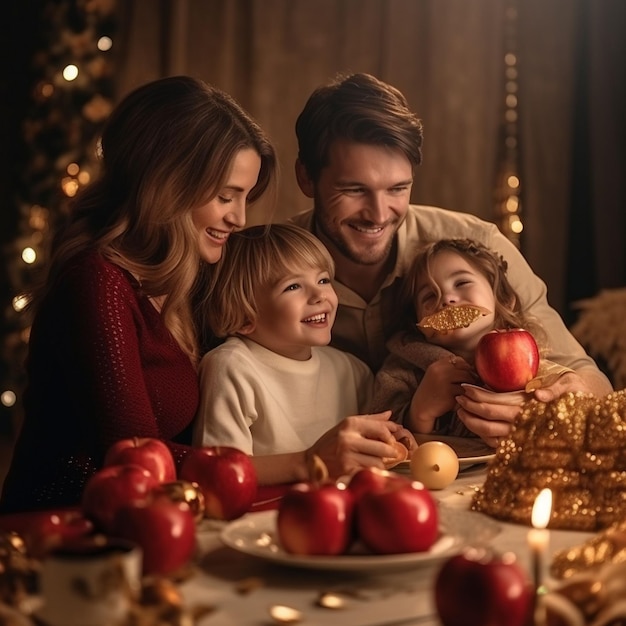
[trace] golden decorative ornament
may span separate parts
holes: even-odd
[[[596,569],[608,563],[618,564],[622,563],[626,564],[626,519],[612,525],[604,531],[596,535],[581,545],[557,552],[554,557],[550,570],[551,575],[557,578],[567,578],[575,574],[595,568]]]
[[[205,503],[204,496],[196,482],[179,480],[159,485],[156,489],[156,493],[161,493],[165,495],[175,502],[186,502],[189,506],[196,522],[199,523],[203,518],[205,507]]]
[[[0,532],[0,602],[13,607],[18,607],[27,596],[38,592],[38,582],[41,563],[29,554],[24,539],[16,532]]]
[[[452,330],[468,327],[474,322],[481,317],[489,314],[490,311],[482,307],[467,305],[460,305],[456,306],[447,306],[434,314],[424,317],[416,326],[428,336],[438,333],[445,334]]]
[[[600,568],[580,572],[563,582],[553,586],[540,600],[545,610],[548,624],[552,626],[569,626],[573,624],[592,624],[596,626],[616,626],[626,623],[626,563],[604,565]]]

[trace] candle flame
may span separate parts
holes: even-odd
[[[549,488],[545,488],[540,491],[537,497],[532,508],[531,521],[533,528],[545,529],[549,522],[552,510],[552,492]]]

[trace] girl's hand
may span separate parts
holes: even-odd
[[[410,409],[410,427],[414,432],[429,433],[433,430],[435,419],[457,407],[456,397],[463,392],[462,383],[476,383],[476,375],[471,365],[461,357],[450,355],[439,359],[431,364],[426,370],[423,378],[413,396]]]

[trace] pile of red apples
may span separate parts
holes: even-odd
[[[87,481],[79,509],[30,514],[19,530],[34,556],[42,557],[51,550],[62,547],[80,550],[80,546],[103,537],[117,537],[131,541],[140,546],[143,554],[143,574],[148,575],[175,575],[192,559],[196,545],[196,527],[202,516],[226,521],[238,518],[249,510],[256,497],[257,481],[255,469],[248,455],[231,447],[212,447],[194,448],[188,453],[177,474],[173,455],[165,443],[155,438],[131,438],[118,441],[107,452],[103,467]],[[183,496],[190,486],[195,496],[193,502],[187,501]]]
[[[283,548],[289,553],[301,555],[339,555],[347,553],[358,542],[374,554],[392,554],[428,551],[439,536],[438,510],[434,498],[424,485],[405,476],[374,468],[366,468],[358,471],[346,480],[302,483],[294,486],[285,494],[280,503],[277,518],[277,534]]]

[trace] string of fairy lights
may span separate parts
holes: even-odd
[[[26,150],[26,161],[23,165],[21,178],[17,181],[14,205],[10,209],[18,212],[17,234],[4,252],[12,294],[5,309],[3,342],[0,347],[3,363],[3,378],[0,382],[0,408],[5,432],[7,424],[17,425],[21,409],[20,397],[24,382],[24,365],[30,328],[27,307],[30,291],[47,260],[47,249],[56,224],[66,214],[68,201],[97,174],[96,142],[102,124],[111,112],[113,104],[113,64],[116,29],[116,0],[62,0],[43,4],[40,27],[43,33],[41,49],[35,50],[32,67],[33,84],[30,109],[25,112],[21,134]]]
[[[518,11],[517,0],[506,0],[504,14],[503,69],[504,73],[503,80],[504,89],[503,116],[500,129],[500,148],[494,193],[496,218],[500,230],[519,247],[523,229],[520,166],[521,159],[518,128],[519,112],[519,98],[517,42],[517,33]]]

